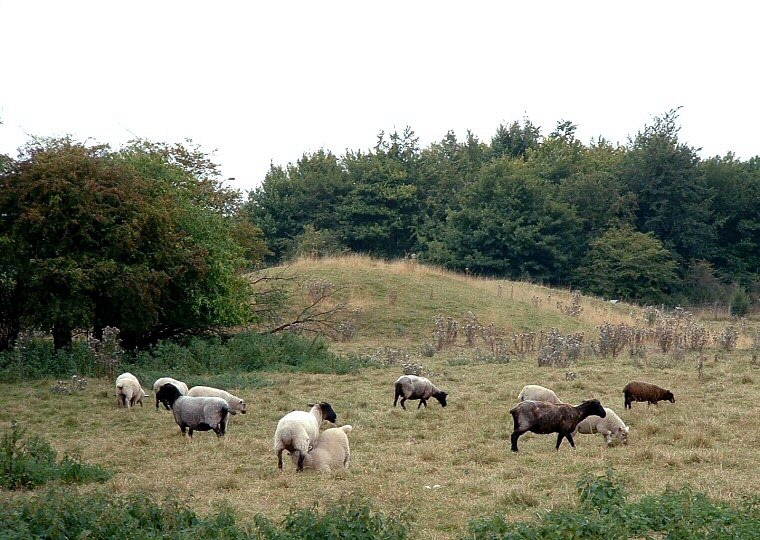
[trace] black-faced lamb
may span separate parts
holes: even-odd
[[[279,420],[274,437],[274,449],[278,458],[278,468],[283,469],[282,452],[286,450],[297,458],[297,471],[302,471],[306,454],[313,448],[320,436],[319,429],[324,419],[332,423],[337,420],[337,416],[331,405],[326,402],[321,402],[311,406],[310,411],[293,411],[287,414]]]
[[[224,390],[206,386],[193,386],[186,395],[194,397],[219,397],[225,400],[232,409],[245,415],[247,411],[247,406],[245,401],[230,393]]]
[[[427,407],[426,403],[429,398],[433,397],[440,403],[442,407],[446,407],[448,393],[440,390],[426,378],[413,375],[403,375],[396,380],[395,385],[394,408],[397,404],[399,397],[401,397],[400,403],[402,408],[406,410],[405,403],[408,400],[419,400],[418,409],[423,405]]]
[[[133,407],[138,403],[143,406],[142,400],[146,396],[137,378],[129,372],[125,372],[118,376],[115,383],[118,402],[119,406],[129,408]]]
[[[607,415],[599,401],[595,399],[583,401],[578,407],[567,404],[555,404],[544,401],[523,401],[510,410],[514,423],[514,430],[511,436],[511,451],[518,452],[517,442],[519,437],[526,432],[530,431],[539,434],[558,433],[556,447],[557,451],[564,437],[567,439],[573,448],[575,448],[572,434],[578,424],[584,419],[591,415],[596,415],[603,418]]]
[[[631,408],[631,403],[635,401],[658,405],[656,404],[660,401],[668,401],[675,404],[675,398],[673,393],[669,390],[653,384],[639,381],[631,381],[623,388],[624,398],[624,406],[627,410]]]
[[[165,384],[173,384],[179,390],[182,395],[188,395],[188,388],[187,384],[183,382],[170,377],[163,377],[156,380],[153,385],[153,392],[156,397],[156,401],[155,405],[157,410],[159,407],[159,400],[157,395],[159,390]],[[171,407],[165,402],[163,404],[167,410]]]
[[[329,472],[343,468],[348,468],[350,457],[350,447],[347,435],[352,431],[352,425],[345,425],[340,427],[327,429],[320,433],[319,438],[313,449],[305,455],[303,465],[305,469],[311,469],[323,472]],[[297,464],[298,457],[294,454],[291,454],[292,461]]]
[[[191,439],[194,431],[205,431],[212,430],[219,437],[225,436],[229,415],[237,414],[229,406],[224,399],[216,397],[198,397],[182,396],[180,390],[172,384],[165,384],[159,390],[157,397],[162,402],[168,402],[177,424],[180,428],[183,435],[188,431]]]
[[[521,401],[545,401],[556,404],[560,404],[563,403],[558,397],[554,391],[539,385],[525,385],[517,397]]]
[[[618,439],[622,444],[627,445],[628,440],[629,428],[613,410],[605,407],[604,409],[607,414],[604,418],[594,415],[589,416],[578,424],[572,435],[574,436],[578,433],[587,434],[591,434],[600,433],[605,439],[607,447],[612,444],[614,438]]]

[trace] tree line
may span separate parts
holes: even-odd
[[[451,131],[440,141],[421,149],[412,129],[380,135],[370,151],[348,151],[340,157],[323,148],[285,166],[272,166],[261,185],[251,193],[240,211],[261,230],[270,250],[267,262],[278,262],[303,254],[320,255],[352,251],[390,259],[416,254],[418,259],[474,274],[541,281],[548,284],[577,287],[588,293],[649,303],[731,303],[738,312],[746,311],[760,284],[760,209],[760,157],[743,161],[730,154],[701,160],[697,149],[679,141],[678,110],[672,110],[652,121],[622,146],[600,138],[585,145],[576,137],[576,125],[563,120],[546,137],[527,119],[500,126],[488,143],[470,133],[461,141]]]

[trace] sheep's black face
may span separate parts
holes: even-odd
[[[332,423],[335,423],[337,419],[337,415],[330,404],[326,402],[320,402],[320,408],[322,412],[323,419],[328,421]]]
[[[446,407],[447,405],[447,399],[446,401],[447,396],[447,392],[439,392],[439,393],[434,395],[434,396],[438,401],[441,405],[442,407]]]
[[[162,402],[166,408],[170,409],[174,402],[181,396],[181,392],[171,383],[166,383],[168,384],[163,385],[156,394],[156,400]]]
[[[666,400],[672,403],[675,403],[675,399],[674,395],[671,391],[667,391],[666,396]]]

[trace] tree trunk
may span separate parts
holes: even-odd
[[[52,330],[55,350],[71,346],[72,342],[72,330],[70,326],[65,323],[54,325]]]

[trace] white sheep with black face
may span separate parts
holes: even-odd
[[[195,397],[219,397],[225,400],[232,410],[246,414],[247,410],[246,402],[240,398],[224,390],[206,386],[193,386],[187,393],[188,396]]]
[[[200,397],[182,396],[178,388],[171,384],[165,384],[159,390],[156,397],[163,403],[168,403],[173,413],[175,421],[180,428],[183,435],[188,431],[191,439],[194,431],[205,431],[212,430],[219,438],[225,435],[229,416],[235,414],[224,399],[217,397]]]
[[[188,388],[187,384],[183,382],[170,377],[163,377],[156,380],[153,385],[153,392],[156,397],[156,401],[155,405],[157,410],[159,407],[159,400],[157,396],[159,389],[165,384],[172,384],[179,390],[182,395],[188,395]],[[169,407],[165,402],[164,405],[168,411]]]
[[[320,433],[319,438],[313,449],[306,454],[304,460],[303,465],[305,469],[311,469],[323,472],[329,472],[343,468],[348,468],[350,457],[350,446],[347,434],[352,432],[352,425],[345,425],[340,427],[332,428],[327,429]],[[291,454],[292,461],[297,465],[298,458],[297,454]]]
[[[292,411],[279,420],[274,437],[274,449],[278,458],[278,468],[282,471],[282,452],[286,450],[297,460],[297,471],[302,471],[306,454],[312,449],[319,439],[319,429],[324,419],[333,423],[337,420],[337,415],[330,404],[326,402],[321,402],[311,406],[310,411]]]
[[[118,376],[115,383],[118,402],[119,406],[129,408],[133,407],[139,403],[141,407],[143,406],[142,399],[146,396],[137,378],[129,372],[125,372]]]
[[[427,378],[413,375],[403,375],[396,380],[395,384],[394,407],[396,406],[399,398],[401,398],[400,404],[403,409],[406,409],[405,404],[406,400],[419,400],[418,409],[424,405],[427,409],[427,400],[432,397],[436,399],[443,407],[447,407],[447,399],[448,393],[439,389]]]
[[[605,407],[606,416],[604,418],[594,415],[589,416],[580,422],[573,433],[574,437],[577,433],[588,434],[600,433],[605,439],[607,446],[611,445],[614,439],[618,439],[622,444],[626,445],[628,441],[629,428],[613,410]]]

